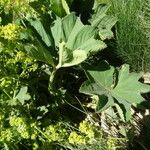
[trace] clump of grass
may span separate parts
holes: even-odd
[[[150,26],[149,28],[150,20],[150,4],[149,0],[102,0],[98,0],[98,2],[103,3],[107,3],[111,4],[110,13],[114,15],[118,18],[118,21],[115,27],[115,35],[116,42],[115,47],[116,53],[123,61],[123,63],[127,63],[130,64],[132,71],[136,71],[138,72],[143,71],[145,72],[150,70],[150,63],[149,65],[150,59]]]
[[[146,40],[145,38],[147,45],[146,43],[145,49],[147,48],[147,50],[145,50],[145,59],[144,65],[145,67],[145,71],[150,71],[150,62],[149,64],[150,60],[150,1],[148,0],[144,0],[144,3],[142,11],[142,15],[140,16],[140,20],[141,26],[146,37]]]

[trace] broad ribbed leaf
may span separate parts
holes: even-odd
[[[109,102],[109,98],[112,97],[118,101],[118,103],[122,104],[124,107],[124,115],[127,121],[128,120],[129,120],[131,116],[130,111],[132,103],[133,104],[138,104],[144,101],[144,99],[141,95],[141,93],[149,92],[150,90],[150,86],[145,84],[143,84],[138,81],[141,76],[141,74],[133,73],[129,73],[129,66],[127,65],[123,65],[119,71],[119,75],[114,74],[114,70],[115,71],[113,67],[108,67],[109,65],[104,62],[104,64],[102,67],[102,63],[96,68],[91,68],[93,69],[87,71],[90,80],[85,81],[82,85],[80,89],[80,92],[91,95],[95,94],[100,96],[101,97],[101,101],[103,100],[102,104],[98,103],[99,106],[96,107],[100,109],[99,111],[104,110],[109,103],[111,104],[112,101]],[[104,95],[108,97],[108,99],[105,98]],[[101,107],[103,106],[104,108]]]
[[[86,59],[87,57],[86,53],[84,51],[80,50],[75,50],[73,51],[65,47],[65,43],[63,42],[64,43],[60,43],[60,47],[58,48],[60,48],[59,53],[59,64],[57,65],[57,69],[63,66],[63,67],[67,67],[79,64],[80,63]]]
[[[46,49],[37,41],[36,44],[36,46],[35,46],[32,44],[25,45],[25,49],[27,52],[29,56],[37,60],[44,62],[53,66],[54,64],[52,56],[48,50]]]
[[[91,25],[97,27],[99,30],[99,35],[102,40],[109,39],[113,37],[113,31],[112,33],[111,29],[115,24],[117,20],[116,18],[112,16],[106,15],[106,13],[110,6],[105,4],[99,4],[95,10],[95,13],[93,14],[91,19],[90,20]]]
[[[75,13],[73,13],[67,16],[63,19],[62,18],[61,27],[61,40],[65,42],[67,42],[69,38],[69,36],[71,33],[76,24],[77,18],[75,15]],[[79,27],[81,28],[83,26]],[[79,24],[81,25],[83,24]]]
[[[88,72],[93,79],[94,79],[95,83],[96,83],[100,86],[107,91],[111,91],[113,88],[113,74],[115,69],[113,67],[109,66],[107,62],[101,61],[103,62],[99,63],[98,67],[93,68],[95,69],[88,70]]]
[[[98,111],[98,113],[103,111],[114,105],[114,101],[113,97],[109,96],[108,97],[104,95],[100,95],[102,96],[99,96],[99,100],[97,104],[96,111],[97,113]]]
[[[123,65],[119,73],[118,81],[117,86],[113,89],[111,93],[112,93],[113,97],[115,97],[117,99],[123,99],[130,103],[141,103],[144,99],[141,95],[141,93],[144,93],[150,91],[150,86],[145,84],[143,84],[138,81],[139,79],[142,75],[141,74],[133,73],[129,73],[129,65]]]
[[[51,30],[45,29],[40,19],[36,18],[36,19],[27,18],[27,20],[30,25],[31,26],[29,26],[32,31],[32,35],[29,37],[33,37],[31,38],[30,39],[30,44],[26,44],[25,47],[25,49],[30,56],[37,60],[42,61],[48,64],[50,64],[54,66],[53,57],[52,59],[52,54],[54,54],[54,40],[52,36]]]
[[[120,99],[121,103],[120,101],[119,105],[122,110],[124,119],[122,120],[127,121],[129,121],[131,118],[132,117],[131,112],[131,103],[126,102],[128,101],[123,100],[121,101]]]
[[[52,33],[55,40],[55,43],[56,45],[59,49],[59,63],[57,67],[58,68],[63,67],[67,67],[79,64],[88,58],[89,55],[95,53],[100,50],[106,47],[105,43],[99,40],[95,39],[96,33],[97,35],[97,30],[96,28],[89,25],[83,25],[79,17],[75,16],[75,13],[72,13],[68,15],[61,20],[59,19],[57,20],[52,28]]]
[[[44,43],[49,47],[53,45],[53,39],[45,30],[43,26],[43,25],[39,19],[34,20],[30,19],[27,20],[31,23],[30,24],[37,32],[41,37]]]
[[[72,59],[71,59],[68,61],[64,61],[62,65],[63,67],[67,67],[77,65],[84,61],[87,57],[86,53],[84,51],[80,50],[74,50],[72,54]]]
[[[92,95],[102,95],[107,93],[108,92],[104,89],[106,88],[104,88],[95,82],[95,81],[88,80],[84,82],[81,87],[80,90],[81,93]]]
[[[51,27],[52,34],[55,42],[55,46],[57,46],[58,48],[61,37],[61,20],[62,19],[58,18],[54,21],[54,26]]]
[[[120,116],[121,120],[124,121],[125,121],[125,118],[123,110],[120,106],[120,104],[119,106],[116,102],[115,106],[119,116]]]
[[[70,5],[72,2],[72,0],[50,0],[51,5],[51,9],[57,16],[61,17],[65,16],[65,15],[70,13],[69,7],[68,4]]]
[[[73,40],[72,42],[72,37],[76,36],[76,33],[77,35],[78,31],[80,31],[83,26],[83,25],[79,18],[75,16],[75,13],[73,13],[69,15],[63,19],[57,18],[55,22],[54,21],[54,26],[51,27],[52,33],[53,36],[55,41],[55,45],[58,47],[60,42],[64,41],[65,43],[69,40],[68,44],[70,44],[70,42],[73,46],[74,42]]]
[[[90,20],[91,24],[94,26],[98,26],[100,21],[101,20],[102,20],[105,15],[106,17],[106,12],[107,12],[110,6],[106,4],[99,4],[95,9],[94,14],[93,14],[91,19]]]

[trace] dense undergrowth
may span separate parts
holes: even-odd
[[[150,86],[142,83],[141,79],[142,75],[131,71],[149,71],[149,26],[149,8],[150,6],[148,1],[132,1],[127,3],[123,0],[116,1],[114,0],[101,1],[87,0],[83,1],[71,0],[25,0],[17,0],[13,1],[9,0],[1,0],[0,3],[0,149],[13,150],[25,149],[42,150],[90,150],[115,150],[136,149],[136,146],[142,150],[148,150],[148,119],[143,114],[142,119],[136,114],[145,112],[145,109],[150,109],[149,98],[147,94],[150,90]]]

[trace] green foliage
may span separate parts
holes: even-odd
[[[111,5],[109,13],[117,17],[118,21],[115,27],[116,36],[115,38],[116,44],[113,45],[113,49],[116,51],[116,55],[117,55],[122,59],[123,63],[125,63],[129,64],[132,70],[132,71],[136,71],[138,72],[142,71],[146,72],[150,70],[149,61],[150,61],[149,40],[148,36],[145,33],[149,34],[149,29],[150,28],[146,27],[149,23],[148,24],[149,17],[147,17],[146,12],[150,12],[146,9],[150,7],[149,1],[145,0],[132,0],[128,1],[124,0],[117,0],[119,1],[113,0],[99,0],[100,3],[106,3]]]
[[[118,138],[118,139],[114,137],[114,138],[107,136],[107,138],[106,139],[106,135],[98,126],[97,127],[95,122],[95,124],[91,124],[87,121],[85,120],[79,124],[79,132],[75,131],[71,132],[69,136],[69,142],[70,144],[74,144],[74,146],[69,148],[75,150],[79,149],[82,150],[86,150],[90,149],[95,150],[114,150],[118,148],[122,149],[123,147],[118,145],[122,142],[125,142],[126,139],[124,138],[125,139]],[[123,143],[122,144],[123,146]]]
[[[116,18],[112,16],[106,15],[106,13],[108,10],[110,6],[105,4],[100,4],[96,7],[95,12],[91,19],[90,20],[91,25],[97,27],[98,27],[99,31],[99,35],[102,40],[109,39],[111,39],[113,36],[113,31],[112,33],[111,28],[115,25],[117,20]]]
[[[138,82],[141,75],[133,73],[129,73],[129,65],[124,65],[119,68],[112,67],[105,61],[101,61],[100,66],[94,67],[97,62],[100,52],[104,51],[109,40],[113,35],[112,29],[118,18],[106,14],[110,6],[103,4],[98,4],[93,0],[86,0],[82,1],[72,0],[38,0],[24,1],[20,0],[12,1],[10,0],[0,1],[0,96],[0,149],[34,149],[32,150],[41,149],[55,149],[80,149],[105,150],[126,149],[127,143],[126,134],[122,134],[118,129],[118,134],[107,133],[112,130],[104,130],[102,119],[103,113],[110,112],[120,114],[116,118],[122,122],[131,118],[130,107],[136,104],[140,105],[144,100],[141,93],[150,91],[149,86]],[[97,100],[96,114],[93,105]],[[115,123],[120,127],[120,122]],[[100,121],[96,116],[100,115]],[[80,4],[80,8],[76,6]],[[83,94],[79,93],[79,89]]]
[[[65,67],[71,66],[79,64],[88,58],[89,55],[94,53],[97,51],[106,47],[105,43],[99,40],[97,40],[93,37],[96,35],[96,28],[89,26],[88,25],[84,26],[78,17],[76,17],[74,13],[72,13],[64,18],[61,23],[57,24],[52,28],[55,29],[51,32],[55,35],[53,36],[56,37],[56,32],[52,32],[57,30],[55,28],[57,27],[58,28],[57,32],[57,40],[62,41],[59,45],[59,63],[56,68]],[[58,30],[59,31],[61,32],[58,33]]]
[[[69,3],[69,6],[72,2],[72,0],[50,0],[51,6],[51,10],[57,15],[61,17],[64,17],[65,15],[70,13],[70,10],[68,9],[70,9],[68,5]]]
[[[34,45],[30,45],[30,44],[25,46],[25,49],[29,56],[35,59],[46,63],[52,65],[54,65],[53,59],[51,53],[45,49],[37,40],[37,44],[35,41],[36,47]]]
[[[103,42],[95,38],[97,30],[96,28],[89,25],[83,25],[79,17],[78,17],[74,15],[76,14],[72,13],[65,17],[61,20],[60,18],[56,19],[55,23],[51,30],[52,32],[53,37],[49,37],[39,20],[35,21],[29,20],[30,23],[38,33],[41,37],[44,42],[46,42],[45,44],[50,47],[50,46],[54,47],[54,45],[52,45],[52,38],[54,39],[55,45],[55,46],[59,48],[59,62],[56,68],[65,67],[76,65],[82,62],[87,59],[89,55],[95,53],[99,50],[105,48],[106,46]],[[33,50],[29,50],[32,56],[37,56],[33,54],[35,53],[36,55],[36,50],[31,49]],[[48,55],[40,53],[40,48],[39,51],[39,56],[37,55],[38,59],[41,55],[48,56]],[[83,53],[80,56],[79,53]],[[53,59],[50,56],[49,59]],[[39,46],[36,46],[39,48],[40,44]],[[27,46],[27,50],[29,49]],[[40,30],[37,29],[41,28],[40,29]],[[100,19],[99,22],[101,21]]]
[[[146,85],[143,84],[138,81],[141,76],[140,74],[133,73],[129,73],[129,66],[127,65],[123,65],[119,71],[118,69],[116,73],[114,67],[110,67],[110,69],[108,64],[104,62],[103,62],[96,68],[91,68],[87,71],[89,80],[85,81],[82,85],[80,89],[80,92],[87,94],[93,95],[94,94],[98,95],[100,99],[97,107],[97,111],[101,111],[108,108],[109,107],[114,105],[116,99],[119,104],[123,104],[123,106],[125,109],[125,113],[129,113],[132,109],[130,108],[132,104],[139,104],[144,101],[144,99],[141,95],[141,93],[148,92],[149,92],[150,88],[150,86]],[[126,118],[129,116],[124,116],[126,117],[124,118],[128,120],[131,118]]]
[[[29,94],[27,92],[27,87],[22,87],[19,92],[16,96],[16,100],[17,98],[22,105],[25,103],[25,100],[29,100],[31,98]]]

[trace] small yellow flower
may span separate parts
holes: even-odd
[[[24,118],[15,116],[11,116],[9,119],[9,122],[10,126],[16,127],[18,133],[20,133],[20,136],[25,139],[29,139],[30,137],[28,130],[28,127],[25,122]]]
[[[0,121],[4,119],[5,115],[4,117],[4,114],[0,113]]]
[[[33,146],[33,150],[37,150],[39,147],[37,143],[34,143]]]
[[[23,118],[15,116],[10,116],[9,120],[9,124],[12,126],[19,126],[23,124],[24,122]]]
[[[18,36],[19,31],[18,33],[19,30],[20,32],[21,27],[15,24],[11,23],[8,24],[4,26],[1,26],[0,29],[0,36],[5,39],[8,40],[16,40]]]
[[[109,137],[107,142],[108,148],[108,150],[116,150],[116,148],[117,142],[116,144],[117,140],[114,138]]]
[[[72,132],[71,132],[68,139],[69,141],[69,143],[74,144],[86,144],[86,142],[85,137],[78,134],[74,131]]]
[[[92,127],[92,125],[91,125],[86,121],[84,121],[80,123],[79,128],[80,132],[84,133],[86,135],[91,139],[93,138],[94,140],[94,131]]]
[[[10,142],[13,137],[13,135],[10,129],[5,129],[7,130],[1,131],[0,137],[0,141],[4,142],[5,141]]]

